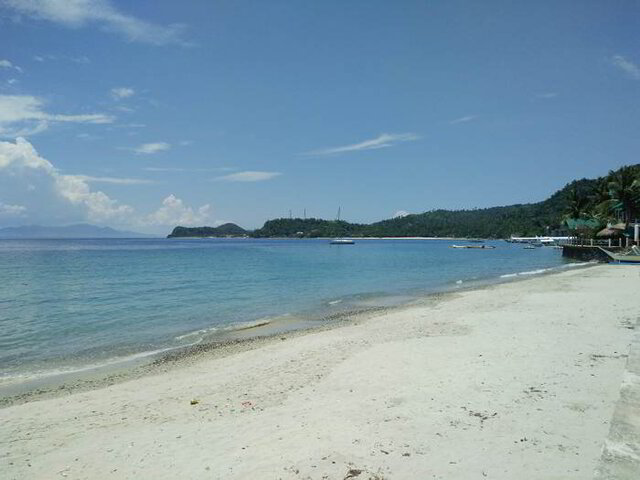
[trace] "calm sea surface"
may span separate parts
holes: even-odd
[[[494,250],[465,250],[448,248],[453,243],[465,243],[439,240],[360,240],[353,246],[330,246],[326,240],[175,239],[0,240],[0,384],[24,378],[80,369],[208,340],[231,330],[265,321],[318,322],[332,314],[361,308],[398,304],[428,293],[514,278],[514,274],[535,275],[547,269],[565,268],[570,265],[561,257],[561,251],[546,247],[530,250],[503,242],[487,242],[498,247]]]

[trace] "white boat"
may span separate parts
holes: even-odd
[[[332,245],[352,245],[355,243],[353,240],[344,238],[336,238],[330,241],[331,246]],[[339,207],[336,219],[336,223],[340,221],[341,210],[341,207]]]
[[[356,242],[352,241],[354,240],[341,238],[337,238],[330,241],[330,244],[335,245],[352,245]]]

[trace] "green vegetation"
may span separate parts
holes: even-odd
[[[216,227],[185,227],[179,226],[175,227],[171,234],[168,235],[168,238],[186,237],[211,237],[246,236],[249,232],[235,224],[231,223],[227,223]]]
[[[267,221],[263,227],[253,232],[248,232],[233,224],[227,224],[217,228],[205,227],[192,228],[176,227],[169,237],[226,236],[237,236],[249,234],[254,237],[304,237],[308,238],[325,237],[410,237],[414,236],[504,238],[514,235],[524,236],[565,234],[570,229],[579,229],[582,235],[591,235],[608,223],[629,222],[640,216],[640,164],[612,171],[604,178],[575,180],[543,202],[458,211],[436,210],[385,220],[371,224],[355,224],[338,220],[334,221],[318,219],[282,218]]]
[[[367,225],[316,219],[278,219],[267,221],[262,228],[252,232],[255,237],[339,237],[343,236],[358,237],[408,237],[415,236],[505,238],[514,235],[526,236],[562,234],[567,232],[567,220],[574,220],[573,224],[582,229],[596,230],[610,221],[630,221],[640,215],[640,164],[610,172],[608,176],[595,179],[583,179],[572,182],[546,200],[536,203],[457,211],[437,210],[382,221]]]

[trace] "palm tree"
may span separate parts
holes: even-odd
[[[636,177],[636,173],[633,167],[627,166],[621,168],[615,172],[611,171],[609,174],[609,180],[608,184],[612,207],[614,211],[618,213],[622,221],[626,223],[632,221],[638,210],[638,197],[640,194],[640,183]]]
[[[601,221],[607,221],[612,216],[610,215],[612,208],[612,202],[609,189],[609,182],[607,178],[598,179],[589,196],[591,207],[591,212],[594,217]]]
[[[588,200],[578,189],[576,184],[574,183],[568,192],[566,212],[565,218],[570,219],[577,219],[584,216],[588,202]]]

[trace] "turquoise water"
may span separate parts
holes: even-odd
[[[568,266],[558,250],[544,247],[530,250],[504,242],[487,242],[497,246],[496,250],[465,250],[448,248],[454,242],[437,240],[360,240],[353,246],[330,246],[326,240],[180,239],[122,239],[84,240],[0,240],[0,382],[12,382],[17,379],[74,370],[213,339],[224,332],[263,321],[320,322],[333,313],[366,307],[398,303],[432,292],[454,289],[478,282],[503,280],[518,274],[531,275]]]

